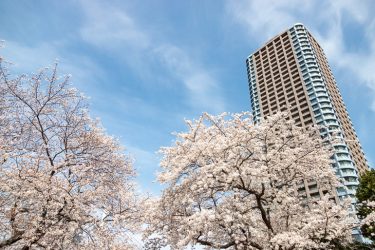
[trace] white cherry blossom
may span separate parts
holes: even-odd
[[[1,66],[0,73],[0,142],[1,147],[0,190],[0,248],[9,249],[130,249],[129,238],[139,227],[139,199],[133,182],[135,174],[131,160],[127,157],[116,139],[106,134],[97,121],[93,120],[89,117],[85,100],[69,83],[69,77],[59,77],[56,71],[57,67],[42,70],[38,73],[27,76],[12,77],[4,66],[4,61],[0,59]]]
[[[255,126],[249,113],[213,116],[204,113],[198,120],[186,122],[189,128],[187,132],[177,134],[177,140],[173,146],[160,149],[163,156],[161,163],[162,171],[157,178],[166,187],[160,198],[150,203],[150,209],[145,237],[152,235],[157,235],[165,240],[174,249],[182,249],[192,245],[199,245],[212,249],[277,249],[281,250],[304,249],[330,249],[338,244],[345,245],[350,243],[353,224],[348,214],[348,201],[337,205],[332,198],[338,181],[331,167],[330,150],[322,140],[316,129],[305,129],[295,126],[292,121],[288,121],[285,114],[272,115]],[[318,180],[319,188],[327,193],[319,199],[307,199],[299,196],[296,188],[302,180]]]

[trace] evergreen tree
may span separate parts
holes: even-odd
[[[360,184],[357,190],[357,194],[356,195],[359,203],[358,208],[358,215],[360,219],[362,219],[361,225],[361,229],[364,236],[374,241],[375,239],[375,170],[371,169],[373,170],[367,172],[361,177]]]

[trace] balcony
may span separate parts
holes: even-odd
[[[307,60],[305,61],[309,61],[306,59],[313,59],[314,60],[315,59],[312,53],[307,53],[303,55],[305,56],[303,57]]]
[[[337,192],[337,193],[339,197],[342,196],[346,196],[347,195],[347,191],[345,190],[340,191],[342,190],[338,191]]]
[[[317,117],[315,117],[317,123],[319,123],[323,121],[323,119],[320,115],[317,119]]]
[[[338,160],[342,160],[344,161],[346,160],[350,161],[351,159],[349,154],[347,153],[335,153],[335,155]]]
[[[314,86],[320,86],[325,87],[324,83],[323,85],[323,80],[320,76],[318,79],[316,78],[313,80]],[[319,82],[320,84],[321,85],[318,84]]]
[[[338,160],[338,162],[340,166],[341,170],[343,168],[350,168],[354,167],[351,159],[341,159],[343,160]]]
[[[341,177],[358,177],[358,174],[354,171],[345,171],[347,172],[341,171]]]
[[[351,185],[355,186],[359,184],[358,178],[357,176],[355,177],[346,177],[342,178],[344,182],[345,187],[346,186],[350,186]]]
[[[349,152],[346,147],[346,144],[345,146],[338,148],[335,147],[334,151],[336,152],[334,153],[349,153]],[[338,144],[333,145],[335,146]]]
[[[326,125],[331,126],[332,125],[339,126],[339,125],[337,121],[338,120],[332,119],[327,119],[329,120],[325,120]]]
[[[320,105],[323,109],[325,107],[332,108],[331,103],[328,101],[324,101],[320,103]]]
[[[320,73],[317,69],[313,69],[309,68],[309,73],[313,76],[318,75],[316,76],[321,76]]]
[[[318,97],[319,96],[324,96],[328,97],[327,91],[323,88],[320,86],[316,86],[315,84],[314,88],[315,87],[314,89]]]
[[[355,195],[356,191],[355,189],[347,189],[346,192],[348,195]]]
[[[332,114],[325,114],[324,113],[323,118],[327,120],[332,119],[336,119],[336,117]]]
[[[344,185],[347,186],[358,186],[359,185],[359,181],[357,180],[354,180],[350,181],[344,181]]]
[[[329,109],[325,108],[326,109],[321,109],[323,115],[331,114],[335,114],[334,113],[333,109]]]
[[[330,100],[328,96],[326,95],[327,96],[323,96],[318,98],[319,102],[330,102]]]

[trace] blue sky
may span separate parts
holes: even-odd
[[[326,54],[369,162],[374,167],[375,160],[375,1],[368,0],[308,1],[297,0],[277,1],[262,0],[258,1],[165,1],[161,0],[137,1],[85,1],[1,0],[0,5],[0,39],[7,41],[1,53],[13,63],[13,72],[35,72],[59,59],[61,74],[71,74],[73,85],[90,97],[91,112],[94,117],[99,117],[108,133],[120,138],[122,143],[135,159],[135,165],[139,173],[138,180],[142,189],[157,194],[161,188],[154,180],[159,157],[156,153],[160,146],[170,146],[174,138],[171,132],[185,130],[183,119],[197,118],[202,112],[219,113],[248,111],[250,107],[245,61],[246,57],[275,35],[298,22],[304,23],[321,44]]]

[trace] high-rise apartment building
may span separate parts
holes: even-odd
[[[294,26],[273,38],[257,51],[249,56],[246,60],[252,109],[255,121],[279,111],[289,111],[291,118],[299,125],[305,127],[315,124],[323,126],[320,131],[323,138],[333,135],[339,139],[333,143],[335,164],[333,166],[337,174],[343,181],[346,188],[338,188],[338,197],[353,196],[358,185],[358,175],[368,170],[368,165],[344,103],[334,77],[331,71],[326,57],[321,47],[308,30],[301,24],[295,24]],[[316,182],[307,183],[305,179],[305,188],[308,199],[320,196],[322,191],[317,188]]]

